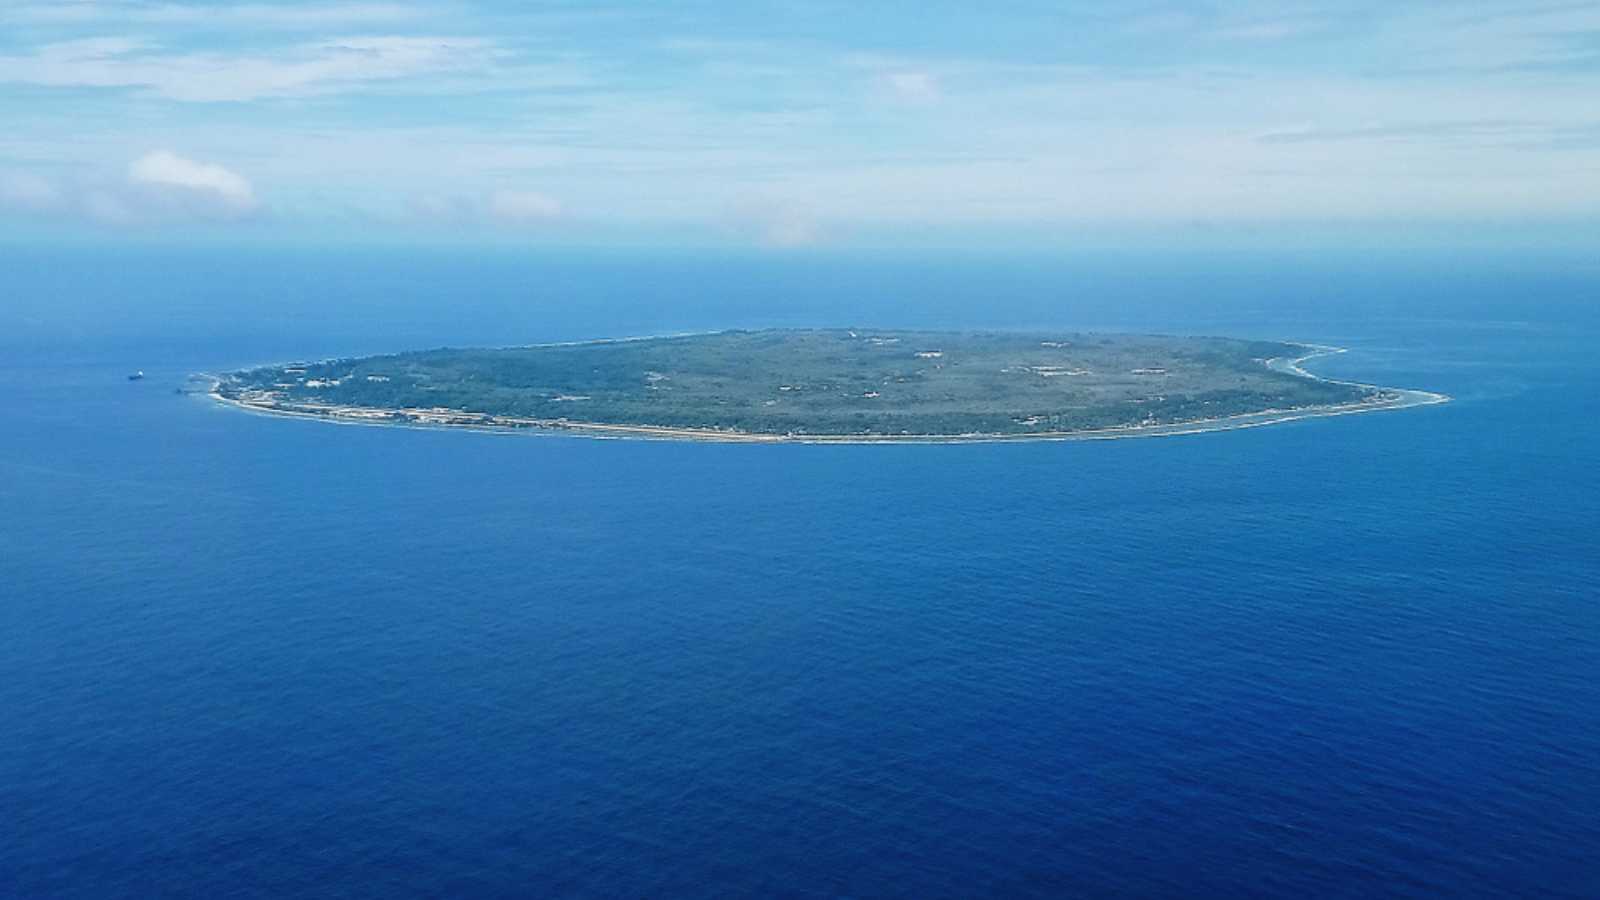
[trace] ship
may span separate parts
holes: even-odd
[[[145,373],[141,370],[128,374],[127,379],[130,381],[136,381],[144,379]]]

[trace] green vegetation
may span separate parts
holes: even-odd
[[[1014,435],[1175,423],[1286,409],[1375,402],[1380,395],[1369,388],[1311,379],[1266,367],[1265,359],[1305,356],[1309,349],[1296,344],[1228,339],[1104,334],[971,333],[864,330],[735,331],[701,335],[501,349],[443,349],[248,370],[223,379],[220,395],[261,408],[371,419],[444,422],[439,411],[456,411],[462,423],[511,425],[594,424],[728,430],[769,435]]]

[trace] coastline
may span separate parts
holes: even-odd
[[[227,397],[221,394],[222,376],[202,375],[212,381],[206,395],[219,404],[252,413],[312,420],[341,425],[464,430],[487,433],[564,435],[597,439],[669,440],[726,443],[777,444],[929,444],[1107,440],[1200,434],[1253,428],[1307,419],[1412,408],[1449,402],[1451,398],[1441,393],[1325,378],[1304,370],[1302,364],[1311,359],[1347,352],[1348,348],[1285,341],[1310,351],[1297,357],[1274,357],[1262,361],[1268,369],[1317,381],[1358,387],[1384,392],[1379,398],[1343,404],[1267,410],[1244,414],[1155,425],[1133,425],[1096,429],[1024,433],[980,433],[940,435],[772,434],[703,428],[616,424],[494,416],[455,410],[427,411],[429,419],[476,418],[482,421],[429,421],[427,417],[395,421],[409,411],[371,407],[351,408],[330,407],[326,410],[290,409]],[[627,338],[565,343],[570,344],[642,340],[647,338]]]

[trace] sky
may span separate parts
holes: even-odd
[[[1305,229],[1522,228],[1600,236],[1600,2],[1125,3],[773,0],[645,2],[134,2],[130,0],[0,0],[0,235],[313,236],[335,241],[384,236],[597,245],[679,241],[783,249],[896,242],[1001,243],[1026,235],[1122,234],[1192,228],[1286,233]]]

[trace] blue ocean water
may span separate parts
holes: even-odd
[[[703,258],[9,248],[0,252],[0,805],[0,895],[25,897],[858,896],[1600,896],[1600,473],[1599,268],[1557,259],[1076,258],[1055,261]],[[1449,392],[1449,405],[1197,436],[1086,443],[915,446],[731,446],[337,426],[248,415],[173,392],[188,372],[284,359],[455,344],[528,342],[713,327],[852,323],[915,326],[1118,328],[1295,338],[1353,348],[1316,365],[1322,374]]]

